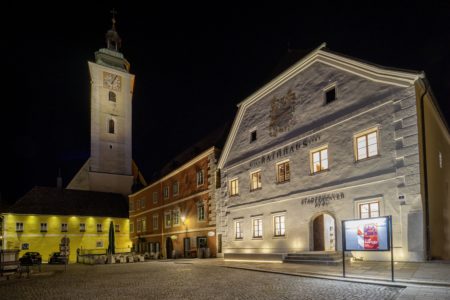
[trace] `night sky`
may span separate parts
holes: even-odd
[[[379,1],[360,1],[355,4],[315,1],[320,4],[305,4],[301,1],[290,2],[274,1],[269,5],[210,1],[208,5],[192,4],[196,1],[181,4],[170,1],[150,1],[147,8],[139,2],[128,1],[100,3],[77,1],[50,5],[41,3],[30,6],[16,0],[17,4],[5,4],[2,10],[2,54],[6,82],[3,86],[1,125],[2,150],[0,191],[4,202],[12,203],[35,185],[55,186],[59,167],[65,186],[89,157],[90,145],[89,75],[87,61],[94,59],[94,52],[105,46],[104,35],[111,26],[111,8],[117,9],[117,29],[122,39],[122,52],[131,64],[131,72],[136,75],[135,90],[133,100],[133,156],[145,177],[149,178],[173,157],[215,129],[232,120],[237,110],[236,105],[272,78],[274,68],[290,49],[312,50],[325,41],[329,49],[384,66],[424,71],[443,112],[450,124],[450,4],[446,1],[433,1],[416,4],[411,1],[384,4]]]

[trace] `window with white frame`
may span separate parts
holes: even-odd
[[[197,186],[203,185],[204,183],[204,174],[203,170],[198,170],[196,174],[197,182]]]
[[[253,191],[259,189],[261,189],[262,186],[261,181],[261,171],[259,170],[250,174],[250,190]]]
[[[329,168],[328,152],[328,147],[320,147],[322,148],[315,149],[310,152],[311,170],[311,174],[317,173],[321,171],[326,170]]]
[[[261,218],[256,218],[252,220],[253,234],[253,238],[262,238],[263,235],[262,220]]]
[[[233,196],[238,195],[239,191],[238,186],[238,179],[236,178],[229,181],[229,190],[230,196]]]
[[[152,195],[153,200],[153,204],[157,204],[158,202],[158,192],[156,191],[154,191]]]
[[[165,199],[169,198],[169,188],[168,186],[164,186],[163,190],[163,194],[164,198]]]
[[[378,155],[378,128],[374,128],[369,130],[365,131],[354,136],[355,154],[356,161],[376,156]]]
[[[23,232],[24,228],[23,222],[16,222],[16,231],[19,232]]]
[[[97,223],[96,227],[97,225],[97,232],[102,232],[102,224],[101,223]]]
[[[370,202],[358,203],[358,208],[359,216],[361,219],[379,217],[380,215],[380,202],[378,201],[372,201]]]
[[[179,226],[180,224],[180,211],[181,210],[177,209],[172,212],[172,220],[173,226]]]
[[[68,230],[68,224],[66,223],[61,223],[61,232],[67,232]]]
[[[130,227],[129,226],[130,233],[134,233],[134,222],[132,221],[131,220],[129,225]]]
[[[115,232],[120,232],[120,224],[116,224],[114,225],[115,227]]]
[[[277,171],[277,182],[280,183],[285,182],[290,180],[290,166],[289,161],[286,161],[279,163],[276,165]]]
[[[152,220],[153,230],[158,230],[159,226],[159,216],[158,214],[154,214],[152,217]]]
[[[273,217],[274,229],[274,236],[276,237],[285,236],[285,215],[277,215]]]
[[[81,223],[79,224],[80,226],[80,232],[85,232],[86,228],[86,227],[85,223]]]
[[[203,202],[199,202],[197,205],[197,213],[198,221],[204,221],[205,219],[205,206]]]
[[[177,181],[176,180],[173,184],[173,194],[174,196],[178,195],[179,191],[179,182]]]
[[[171,226],[171,212],[169,211],[167,212],[165,212],[164,216],[164,220],[165,228],[170,228]]]
[[[47,232],[47,223],[40,223],[40,231],[43,232]]]
[[[243,238],[242,221],[235,221],[235,239],[243,239]]]

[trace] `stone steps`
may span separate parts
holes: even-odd
[[[326,264],[337,265],[342,263],[342,253],[333,251],[315,251],[311,252],[307,252],[289,253],[284,257],[283,263],[295,263],[316,264]]]

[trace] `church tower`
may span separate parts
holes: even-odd
[[[99,49],[95,54],[95,62],[88,62],[91,81],[91,154],[89,162],[89,189],[93,191],[115,192],[127,195],[131,192],[131,188],[133,184],[132,163],[132,100],[134,81],[135,76],[129,72],[131,66],[120,51],[121,39],[116,30],[115,10],[113,12],[112,27],[106,34],[106,48]]]

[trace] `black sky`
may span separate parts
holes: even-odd
[[[3,32],[2,47],[6,83],[3,88],[1,123],[2,150],[0,191],[5,202],[13,202],[35,185],[55,186],[58,167],[62,172],[63,180],[66,185],[89,156],[90,131],[89,114],[89,76],[87,62],[94,59],[94,52],[105,46],[104,35],[111,26],[110,8],[115,7],[117,11],[117,29],[123,41],[122,51],[131,64],[131,72],[136,75],[135,90],[133,101],[133,156],[146,178],[174,156],[215,128],[234,118],[237,104],[269,80],[275,66],[286,53],[288,48],[310,50],[325,42],[331,50],[385,66],[424,71],[447,119],[450,124],[450,4],[446,1],[434,1],[420,4],[408,1],[384,4],[379,1],[361,1],[352,4],[321,1],[317,4],[306,4],[301,1],[289,2],[273,1],[269,4],[245,4],[226,1],[203,4],[150,1],[144,5],[139,1],[126,1],[99,3],[78,1],[73,3],[47,4],[9,3],[5,5],[1,22]]]

